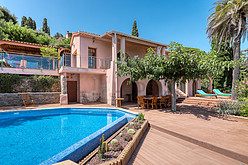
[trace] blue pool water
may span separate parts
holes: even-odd
[[[26,165],[39,164],[48,159],[61,152],[76,143],[104,127],[112,123],[126,114],[126,113],[112,110],[80,109],[65,109],[42,110],[34,111],[0,113],[0,165],[9,164],[19,164]]]

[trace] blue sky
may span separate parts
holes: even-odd
[[[22,16],[30,17],[36,21],[37,28],[41,30],[43,18],[47,18],[51,31],[52,37],[57,31],[65,35],[66,31],[75,32],[80,30],[100,34],[102,34],[107,31],[114,30],[130,34],[132,29],[133,21],[137,19],[137,23],[140,37],[168,44],[172,41],[175,41],[181,43],[185,46],[198,48],[208,52],[210,49],[210,44],[206,34],[207,18],[211,13],[213,11],[208,11],[213,7],[212,5],[216,0],[151,0],[69,0],[71,1],[59,0],[0,0],[0,5],[6,7],[17,16],[20,24]],[[242,49],[247,48],[247,42],[242,45]]]

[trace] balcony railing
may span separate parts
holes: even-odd
[[[53,70],[57,70],[58,68],[58,58],[50,57],[44,57],[40,55],[28,54],[17,53],[5,52],[0,52],[0,67],[18,68],[22,68],[22,69],[26,68],[31,69],[38,69]]]
[[[65,66],[69,67],[82,68],[100,69],[109,69],[110,67],[110,62],[111,62],[110,58],[101,58],[93,56],[85,56],[77,54],[63,54],[63,58],[62,56],[60,63],[60,67]]]

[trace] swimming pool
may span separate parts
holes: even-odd
[[[86,155],[98,145],[100,137],[104,133],[106,138],[108,137],[133,118],[135,117],[135,115],[127,112],[115,109],[95,108],[58,108],[56,109],[51,109],[27,111],[7,112],[0,113],[0,164],[26,164],[30,165],[35,164],[52,164],[64,160],[70,159],[77,162],[82,156]]]

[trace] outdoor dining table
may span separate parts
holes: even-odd
[[[148,108],[148,102],[151,101],[152,101],[153,97],[144,97],[143,99],[145,103],[146,101],[147,105],[147,109]],[[161,100],[161,97],[157,97],[157,100]]]

